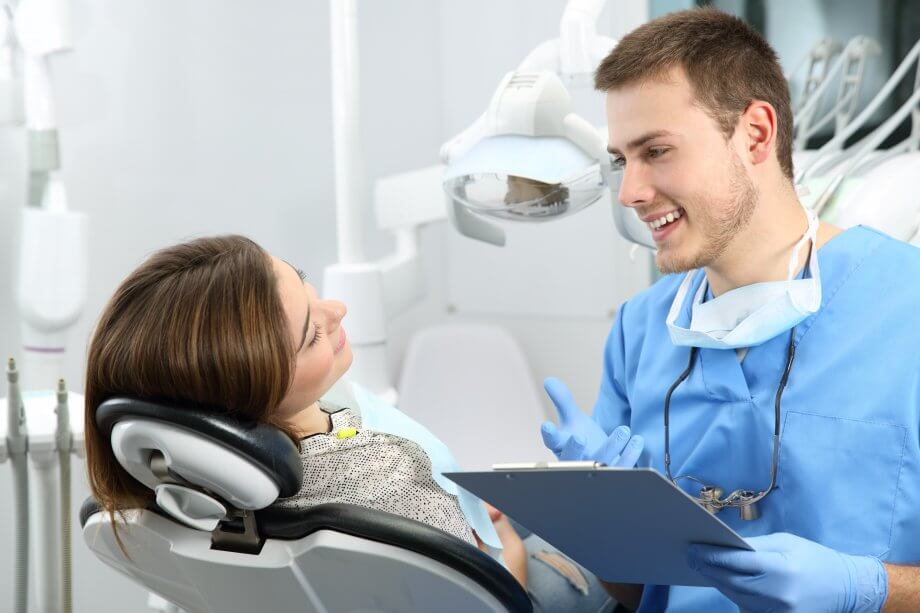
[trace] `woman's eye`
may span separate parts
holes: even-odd
[[[314,346],[322,337],[323,332],[322,329],[319,325],[315,325],[315,332],[313,338],[308,345],[310,347]]]

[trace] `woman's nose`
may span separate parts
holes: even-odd
[[[333,300],[326,300],[324,303],[324,309],[327,315],[329,326],[338,326],[346,314],[347,312],[347,308],[345,304],[339,301]]]

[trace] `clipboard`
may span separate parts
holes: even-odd
[[[702,586],[710,584],[686,563],[687,549],[692,542],[753,550],[742,537],[655,470],[647,468],[614,468],[587,462],[542,462],[534,464],[496,465],[492,471],[444,473],[446,477],[499,509],[602,579],[612,582],[664,585]]]

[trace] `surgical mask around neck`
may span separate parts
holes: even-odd
[[[816,215],[810,209],[805,209],[809,227],[794,247],[785,281],[761,282],[737,288],[704,302],[709,283],[704,277],[692,300],[690,328],[681,327],[676,322],[696,275],[706,273],[701,269],[688,272],[683,279],[670,308],[666,321],[671,339],[675,345],[718,349],[736,349],[757,346],[792,328],[820,308],[822,294],[816,241],[819,222]],[[809,278],[794,279],[800,249],[807,241],[811,241],[806,269],[810,274]]]

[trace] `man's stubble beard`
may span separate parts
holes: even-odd
[[[656,258],[656,265],[663,274],[683,272],[708,266],[722,256],[731,243],[750,223],[758,201],[757,190],[748,176],[736,152],[732,151],[731,162],[732,173],[729,192],[726,205],[716,206],[713,198],[700,198],[689,208],[681,204],[685,214],[692,210],[692,222],[703,237],[703,248],[696,253],[685,256],[675,253],[669,253],[669,241],[665,241],[660,245]]]

